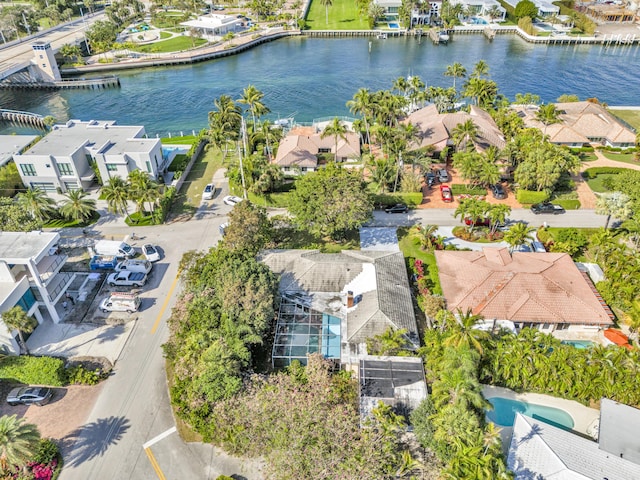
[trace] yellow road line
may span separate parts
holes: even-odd
[[[151,330],[151,334],[154,334],[158,328],[161,320],[164,314],[169,302],[178,283],[180,275],[180,272],[178,272],[172,284],[159,313]]]
[[[166,478],[163,473],[158,464],[150,448],[145,448],[144,450],[150,462],[152,467],[160,480],[166,480]]]

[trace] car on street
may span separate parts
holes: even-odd
[[[441,183],[444,183],[448,181],[449,180],[449,176],[447,170],[445,169],[439,169],[437,172],[438,181]]]
[[[388,213],[404,213],[408,212],[408,208],[406,204],[399,203],[399,204],[385,208],[385,212]]]
[[[506,192],[504,188],[501,184],[497,183],[498,184],[495,184],[490,187],[493,197],[497,199],[505,199],[507,195],[506,196]]]
[[[233,206],[243,201],[243,199],[239,197],[229,195],[231,196],[225,196],[223,199],[223,203],[227,205]]]
[[[565,209],[562,206],[548,202],[544,202],[536,204],[531,206],[531,211],[535,214],[561,214],[565,213]]]
[[[426,173],[424,177],[428,187],[432,187],[435,183],[436,181],[436,176],[434,172],[432,171],[430,171]]]
[[[440,187],[441,197],[444,202],[449,203],[453,201],[453,197],[451,189],[448,185],[441,185]]]
[[[150,262],[155,262],[160,260],[160,254],[157,248],[157,247],[154,246],[150,244],[144,244],[142,248],[142,252],[146,259]]]
[[[110,274],[106,282],[111,286],[130,286],[141,287],[146,284],[147,278],[147,274],[140,272],[123,271]]]
[[[204,189],[202,195],[202,199],[205,200],[209,200],[213,199],[215,192],[215,188],[214,184],[207,184]]]
[[[30,386],[28,387],[20,387],[12,389],[9,393],[6,400],[8,404],[14,406],[20,404],[41,406],[47,404],[50,400],[53,394],[51,389],[46,387],[36,387]]]

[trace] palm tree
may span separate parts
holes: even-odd
[[[444,342],[446,346],[452,346],[458,348],[465,347],[474,349],[482,355],[483,351],[481,340],[488,337],[488,333],[477,329],[473,328],[476,324],[484,319],[483,315],[473,313],[470,309],[463,313],[461,309],[457,309],[457,322],[452,329],[449,330],[449,335]]]
[[[129,173],[128,179],[129,189],[129,198],[133,199],[136,203],[138,212],[143,212],[145,203],[149,203],[151,212],[153,212],[155,203],[160,196],[159,189],[159,185],[151,179],[149,175],[141,170],[134,170]]]
[[[530,233],[536,229],[531,227],[524,223],[519,222],[511,226],[505,233],[503,240],[509,244],[511,253],[516,247],[524,244],[530,237]]]
[[[124,214],[128,220],[129,217],[128,212],[128,206],[129,192],[127,183],[121,177],[117,176],[109,179],[109,181],[101,189],[102,194],[108,203],[108,210],[116,215],[120,214]]]
[[[74,220],[79,223],[80,223],[89,219],[96,213],[96,201],[86,197],[90,194],[81,190],[72,190],[63,195],[67,200],[63,200],[60,208],[60,212],[65,218]]]
[[[352,113],[362,115],[367,135],[367,143],[370,142],[369,119],[371,112],[372,95],[368,89],[364,88],[360,88],[354,95],[352,100],[349,100],[346,105]]]
[[[614,192],[601,194],[596,201],[596,214],[607,215],[606,223],[604,228],[607,229],[612,216],[623,221],[631,217],[633,213],[632,206],[632,202],[629,196],[624,193],[616,191]]]
[[[488,76],[489,74],[489,67],[485,60],[480,60],[475,64],[474,69],[471,75],[471,78],[480,78],[484,76]]]
[[[422,250],[430,250],[433,248],[435,237],[434,239],[434,235],[438,229],[438,225],[416,225],[415,230],[415,234],[418,241]]]
[[[17,201],[20,208],[26,211],[35,219],[43,223],[55,209],[55,201],[48,196],[45,191],[38,188],[30,189],[17,195]]]
[[[325,127],[321,133],[321,138],[325,138],[328,136],[334,136],[335,152],[334,161],[338,162],[338,139],[340,138],[346,141],[347,139],[346,134],[348,130],[338,117],[334,117],[332,121]]]
[[[1,314],[1,318],[10,331],[17,330],[21,348],[27,354],[29,354],[28,348],[24,339],[23,333],[31,333],[34,329],[33,320],[27,314],[23,308],[17,305]]]
[[[551,103],[547,104],[541,105],[535,115],[536,120],[537,120],[544,124],[544,130],[543,132],[546,137],[546,130],[548,126],[552,124],[556,124],[560,122],[559,113],[554,104]]]
[[[492,205],[486,213],[486,217],[490,220],[490,233],[494,235],[499,225],[504,223],[507,217],[511,212],[511,206],[504,204],[495,204],[497,205]]]
[[[453,77],[453,88],[456,89],[456,78],[464,78],[466,75],[466,69],[460,62],[455,62],[454,64],[448,65],[444,74],[446,76]]]
[[[233,100],[229,95],[222,95],[214,100],[214,105],[217,109],[209,113],[209,120],[210,128],[216,128],[224,132],[226,138],[237,139],[239,136],[241,121],[241,109]]]
[[[452,131],[452,137],[454,141],[457,148],[463,145],[465,150],[468,144],[468,143],[476,138],[478,134],[478,128],[472,119],[468,119],[463,123],[458,124]]]
[[[371,176],[371,181],[378,186],[378,193],[384,193],[387,187],[393,180],[395,170],[393,162],[387,159],[380,158],[369,162],[367,166]]]
[[[254,128],[257,124],[256,122],[258,118],[270,112],[270,110],[261,102],[265,94],[252,85],[249,85],[244,89],[242,97],[237,101],[240,103],[246,104],[251,112]]]
[[[325,7],[326,19],[326,23],[328,26],[328,10],[331,5],[332,7],[332,0],[320,0],[320,4]]]
[[[40,434],[36,425],[25,423],[25,418],[18,418],[17,415],[5,416],[0,417],[0,469],[5,472],[12,468],[25,466],[33,457],[37,450],[40,439]]]
[[[503,17],[502,16],[502,12],[498,6],[494,5],[487,10],[487,14],[492,22],[497,18]]]

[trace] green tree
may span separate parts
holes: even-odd
[[[514,10],[514,14],[517,19],[528,17],[534,20],[538,15],[538,9],[534,3],[530,0],[520,0],[516,5]]]
[[[491,205],[486,213],[486,217],[490,220],[490,229],[492,235],[496,233],[498,227],[505,222],[507,217],[511,212],[512,210],[510,206],[505,204],[498,204],[494,205]]]
[[[231,251],[246,251],[253,255],[257,254],[258,251],[265,247],[271,236],[271,224],[264,209],[257,206],[246,200],[236,205],[229,214],[229,225],[225,228],[224,243]]]
[[[79,223],[88,220],[97,212],[96,207],[96,201],[86,197],[90,194],[81,190],[72,190],[62,195],[66,198],[62,202],[60,208],[60,212],[65,218],[74,220]]]
[[[371,92],[365,88],[360,88],[354,95],[352,100],[349,100],[346,105],[352,113],[361,115],[364,122],[366,133],[367,134],[366,143],[370,142],[370,137],[369,122],[372,109],[372,99]]]
[[[395,329],[389,326],[383,333],[367,339],[367,353],[371,355],[394,356],[406,356],[412,347],[407,337],[407,329]]]
[[[209,122],[210,130],[216,130],[226,139],[230,139],[235,140],[239,138],[241,123],[241,109],[233,100],[229,95],[222,95],[218,98],[214,99],[214,105],[216,110],[209,112]]]
[[[326,21],[327,26],[328,24],[328,9],[333,5],[333,1],[331,0],[320,0],[320,4],[325,7]]]
[[[20,207],[18,203],[9,198],[0,197],[0,223],[3,231],[19,231],[26,232],[36,230],[43,224],[24,209]]]
[[[467,119],[466,121],[455,126],[452,132],[452,138],[457,148],[463,147],[465,151],[468,147],[468,145],[474,141],[478,135],[479,131],[478,128],[472,119]]]
[[[489,67],[485,60],[480,60],[474,65],[474,69],[471,75],[471,78],[475,78],[478,79],[484,77],[489,76]]]
[[[530,227],[524,223],[518,222],[513,225],[506,231],[504,235],[503,240],[508,243],[510,247],[510,251],[512,251],[517,247],[526,243],[530,239],[530,235],[536,228]]]
[[[576,102],[580,101],[578,96],[574,94],[562,94],[561,96],[557,98],[557,102],[560,103],[565,103]]]
[[[128,211],[128,204],[129,196],[128,186],[125,180],[118,176],[109,179],[109,181],[102,187],[101,192],[107,202],[109,212],[116,214],[116,215],[120,214],[124,215],[127,219],[129,218]]]
[[[535,94],[527,93],[523,94],[517,93],[515,97],[514,103],[520,105],[539,105],[541,101],[540,96]]]
[[[481,340],[488,338],[488,333],[474,328],[476,324],[484,320],[483,316],[479,314],[474,314],[470,308],[465,312],[458,308],[456,314],[457,322],[449,331],[447,338],[443,341],[446,346],[452,346],[456,348],[472,348],[482,355],[483,351]]]
[[[33,457],[37,451],[40,439],[40,434],[36,425],[25,423],[25,418],[18,418],[15,414],[11,416],[4,416],[0,417],[0,470],[4,474],[16,467],[24,467]]]
[[[335,164],[329,164],[326,168],[306,175],[296,181],[296,187],[291,196],[290,212],[294,215],[294,220],[297,225],[315,235],[336,237],[365,223],[371,216],[373,205],[365,184],[358,172],[347,170]]]
[[[22,307],[17,305],[1,314],[1,318],[10,331],[17,330],[21,348],[28,356],[29,351],[23,336],[23,333],[30,333],[35,329],[33,318],[29,317]]]
[[[145,208],[145,204],[149,204],[152,213],[156,204],[160,197],[160,187],[156,182],[152,180],[148,173],[141,170],[132,170],[128,176],[129,199],[136,202],[138,212],[144,212]]]
[[[610,221],[612,217],[622,221],[629,219],[633,215],[632,202],[629,196],[621,192],[612,192],[610,193],[602,193],[596,200],[596,213],[602,215],[607,215],[606,223],[604,228],[607,229]]]
[[[238,99],[238,103],[242,103],[247,105],[251,113],[254,127],[254,129],[257,125],[257,121],[261,116],[270,112],[270,110],[266,107],[262,101],[265,94],[252,85],[248,85],[243,91],[242,98]]]
[[[78,62],[82,55],[82,51],[78,45],[68,44],[64,44],[60,49],[60,53],[67,62],[74,62],[72,63]]]
[[[464,78],[466,75],[466,69],[460,62],[455,62],[454,64],[448,65],[444,74],[446,76],[453,77],[453,88],[455,91],[456,85],[456,78]]]
[[[321,133],[321,138],[324,138],[328,136],[333,136],[334,138],[335,152],[334,159],[337,163],[338,159],[338,140],[339,138],[345,141],[348,139],[346,135],[348,131],[347,128],[341,121],[338,117],[334,117],[331,122],[327,124]]]
[[[29,189],[24,192],[17,195],[17,202],[20,208],[24,209],[33,218],[41,222],[46,221],[55,210],[55,201],[48,196],[45,191],[38,188],[33,189]]]
[[[559,113],[554,104],[550,103],[548,104],[544,104],[539,107],[535,115],[536,120],[540,121],[544,126],[544,130],[543,132],[546,136],[546,130],[549,125],[560,123]]]
[[[492,107],[497,97],[498,91],[497,84],[492,80],[476,77],[474,77],[467,80],[464,85],[463,95],[472,99],[475,105],[485,108]]]
[[[454,212],[454,218],[461,217],[461,222],[465,219],[469,220],[468,228],[471,233],[473,231],[478,221],[484,218],[491,206],[488,202],[474,198],[468,198],[460,201],[459,205]]]
[[[22,181],[16,165],[14,162],[10,162],[1,167],[0,168],[0,196],[7,197],[13,197],[17,191],[23,188]]]

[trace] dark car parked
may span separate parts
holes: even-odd
[[[531,210],[535,214],[560,214],[565,213],[565,209],[562,206],[550,203],[551,202],[545,202],[541,203],[532,205]]]
[[[409,210],[408,209],[407,205],[403,204],[396,204],[396,205],[389,207],[385,208],[385,212],[388,213],[405,213]]]
[[[435,184],[436,180],[436,176],[434,172],[432,171],[430,171],[425,174],[425,182],[427,183],[428,187],[431,187]]]
[[[21,388],[15,388],[11,390],[7,397],[7,404],[14,406],[20,404],[42,406],[49,402],[52,396],[52,392],[50,388],[42,387],[23,387]]]
[[[491,191],[494,198],[499,199],[503,199],[507,197],[506,192],[505,190],[501,184],[495,184],[491,186]]]
[[[445,169],[439,169],[437,173],[438,179],[439,182],[444,183],[448,181],[449,180],[449,176],[447,170]]]

